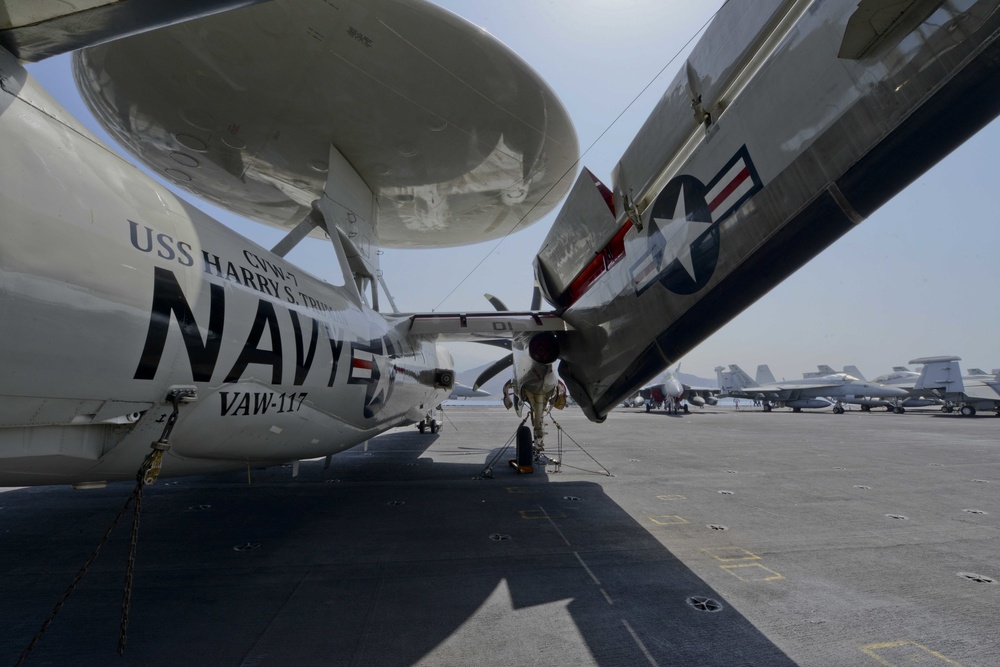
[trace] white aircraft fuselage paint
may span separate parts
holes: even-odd
[[[330,286],[248,240],[179,199],[102,144],[49,97],[8,53],[1,53],[0,68],[4,83],[0,105],[0,140],[5,168],[0,183],[0,212],[4,233],[0,248],[0,349],[4,350],[0,389],[0,485],[132,478],[173,407],[164,401],[170,386],[197,388],[197,402],[181,407],[164,473],[179,474],[324,455],[346,449],[386,429],[416,420],[447,397],[448,389],[434,387],[434,369],[452,369],[447,350],[407,336],[408,318],[383,316],[360,302],[352,286]]]

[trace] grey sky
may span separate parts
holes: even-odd
[[[758,363],[769,363],[776,377],[798,377],[818,363],[858,365],[869,377],[916,357],[953,353],[963,357],[963,366],[1000,367],[1000,346],[996,343],[1000,312],[994,301],[999,276],[1000,214],[994,201],[1000,186],[994,153],[1000,148],[1000,122],[994,122],[858,227],[690,353],[683,361],[683,371],[710,377],[716,364],[738,363],[752,373]],[[440,0],[436,3],[485,28],[529,62],[559,95],[575,123],[581,148],[586,151],[651,80],[653,84],[581,161],[606,183],[618,158],[683,61],[683,55],[652,80],[723,3],[719,0],[679,1],[669,0],[499,0]],[[503,241],[445,250],[386,251],[381,261],[385,280],[402,311],[489,310],[483,291],[497,295],[513,308],[528,307],[532,280],[531,261],[551,223],[552,215]],[[69,77],[67,57],[31,69],[73,114],[89,120]],[[334,282],[333,259],[327,245],[318,241],[292,256],[308,270]],[[263,246],[273,245],[281,233],[194,202]],[[497,357],[496,350],[468,344],[455,350],[460,370]],[[485,256],[482,266],[459,284]]]

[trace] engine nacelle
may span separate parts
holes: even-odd
[[[706,396],[704,399],[705,403],[711,406],[715,406],[719,403],[718,399],[714,396]]]
[[[698,407],[702,407],[706,404],[706,400],[704,397],[697,395],[690,397],[689,402],[690,404]]]

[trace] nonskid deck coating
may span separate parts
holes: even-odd
[[[297,479],[287,467],[245,473],[162,480],[146,490],[125,657],[116,652],[128,527],[121,526],[26,662],[31,664],[244,665],[913,665],[996,665],[999,637],[1000,581],[1000,419],[987,414],[971,419],[929,411],[830,414],[709,408],[678,416],[619,409],[602,425],[592,424],[572,408],[554,415],[564,429],[563,471],[516,475],[502,456],[490,479],[475,479],[513,433],[518,420],[499,407],[455,406],[437,436],[402,428],[334,458],[330,470],[321,461],[303,462]],[[132,489],[121,483],[102,490],[20,489],[0,494],[0,620],[0,661],[13,665]],[[613,473],[609,478],[570,438]],[[559,432],[550,427],[550,452]]]

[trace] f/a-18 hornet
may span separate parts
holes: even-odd
[[[605,183],[587,169],[576,175],[578,145],[570,119],[555,93],[528,65],[484,31],[424,0],[271,1],[233,0],[58,3],[5,0],[0,42],[0,445],[0,484],[91,483],[132,478],[140,468],[178,475],[334,454],[398,425],[419,422],[451,392],[455,374],[445,341],[508,338],[520,399],[534,411],[561,397],[553,366],[587,416],[596,421],[886,201],[1000,113],[1000,14],[996,0],[760,0],[725,3]],[[547,307],[528,312],[397,314],[380,275],[379,247],[422,248],[481,242],[538,219],[566,199],[533,264]],[[287,232],[270,250],[251,243],[169,191],[88,132],[30,77],[23,64],[72,50],[75,81],[95,117],[138,163],[192,195]],[[336,286],[318,280],[284,258],[306,236],[325,242],[343,277]]]

